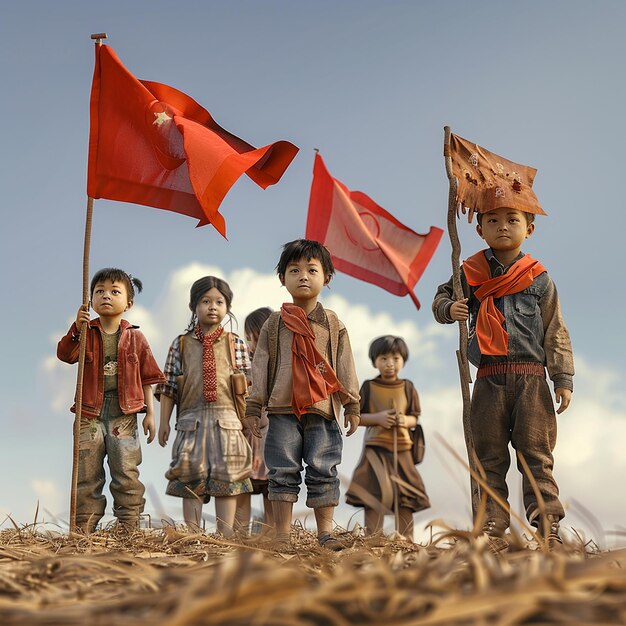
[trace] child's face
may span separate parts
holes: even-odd
[[[482,223],[476,227],[478,233],[487,243],[493,250],[502,251],[513,251],[520,249],[525,239],[531,236],[534,230],[534,223],[527,224],[526,215],[521,211],[515,209],[505,208],[501,208],[485,213],[482,217]]]
[[[200,326],[204,333],[207,331],[211,332],[218,327],[227,313],[228,309],[226,300],[220,291],[217,288],[213,287],[202,295],[196,307],[195,312]]]
[[[379,372],[382,379],[389,381],[397,380],[398,375],[404,364],[404,358],[398,353],[381,354],[374,360],[374,365]]]
[[[302,304],[317,298],[322,289],[329,281],[330,277],[325,276],[322,265],[320,261],[312,258],[308,260],[304,259],[297,261],[290,262],[287,266],[285,275],[280,277],[282,284],[285,286],[292,297],[295,304]]]
[[[101,282],[96,283],[93,290],[92,297],[92,309],[101,317],[111,317],[120,316],[132,306],[132,301],[129,301],[127,287],[123,282],[112,281],[108,279]]]

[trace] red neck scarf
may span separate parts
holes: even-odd
[[[217,380],[216,365],[213,344],[217,341],[224,331],[224,327],[220,326],[216,330],[209,334],[204,334],[199,325],[196,325],[194,331],[195,335],[201,342],[203,346],[202,364],[203,372],[203,391],[204,397],[207,402],[215,402],[217,399]]]
[[[508,334],[503,326],[505,318],[495,305],[494,298],[521,292],[532,284],[533,280],[542,273],[546,271],[545,267],[527,254],[511,266],[507,272],[500,276],[492,278],[489,263],[485,255],[485,251],[480,251],[463,262],[463,269],[468,282],[472,286],[479,286],[474,294],[481,303],[478,313],[476,325],[476,333],[481,354],[495,356],[508,355]]]
[[[328,398],[331,394],[341,389],[341,385],[333,369],[315,347],[315,335],[309,323],[304,309],[294,304],[284,303],[281,308],[281,317],[287,328],[293,333],[292,350],[292,408],[297,418],[306,412],[306,408],[321,400]]]

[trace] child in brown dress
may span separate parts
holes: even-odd
[[[397,502],[400,526],[399,530],[409,541],[413,541],[413,513],[429,508],[430,504],[422,479],[414,464],[411,452],[413,445],[411,430],[417,426],[420,413],[420,404],[416,389],[411,381],[397,378],[409,355],[407,344],[401,337],[387,335],[375,339],[370,345],[369,356],[379,375],[374,379],[365,381],[360,389],[361,405],[361,425],[367,427],[362,456],[355,470],[346,497],[347,504],[364,507],[365,527],[368,534],[382,530],[384,518],[383,510],[394,511]],[[392,482],[392,476],[397,472],[399,478],[410,487]],[[383,506],[374,508],[377,502]]]

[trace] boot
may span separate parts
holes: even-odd
[[[503,520],[491,519],[486,521],[482,529],[482,533],[488,537],[489,547],[492,552],[496,554],[507,550],[509,546],[508,541],[503,537],[508,526]]]
[[[542,537],[546,542],[549,551],[553,551],[563,545],[563,542],[559,532],[560,527],[559,523],[560,519],[557,515],[547,514],[545,518],[539,517],[539,530]]]

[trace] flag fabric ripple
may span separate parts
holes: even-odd
[[[395,295],[403,296],[408,294],[419,310],[420,304],[413,290],[433,255],[443,233],[440,228],[432,226],[426,235],[418,234],[400,222],[366,195],[357,191],[351,191],[342,183],[330,175],[321,156],[317,153],[315,160],[305,237],[322,242],[330,251],[334,265],[337,270],[378,286]]]
[[[87,192],[90,197],[130,202],[176,212],[198,219],[201,226],[210,223],[225,237],[226,224],[218,209],[227,192],[244,172],[257,184],[263,188],[278,182],[298,151],[296,146],[286,141],[279,141],[258,149],[218,125],[208,111],[184,93],[164,84],[138,80],[126,69],[112,49],[105,45],[97,45],[90,106],[90,130]]]

